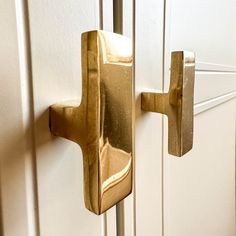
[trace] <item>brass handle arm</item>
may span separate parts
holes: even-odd
[[[164,114],[168,116],[168,152],[173,155],[177,156],[181,156],[188,152],[188,151],[192,149],[193,141],[193,113],[194,91],[195,65],[195,60],[194,53],[190,52],[182,51],[172,52],[171,63],[171,75],[169,91],[168,93],[142,93],[141,98],[141,106],[142,110],[151,112],[155,112]]]
[[[97,214],[101,214],[127,196],[132,191],[132,141],[133,143],[132,130],[133,126],[132,121],[133,88],[132,71],[133,65],[131,41],[127,38],[117,34],[109,33],[102,31],[90,31],[82,34],[82,100],[80,105],[72,102],[52,105],[50,108],[50,129],[53,134],[73,141],[79,144],[83,152],[84,186],[84,197],[86,207],[91,211]]]
[[[152,112],[157,112],[163,114],[167,114],[166,107],[166,101],[167,103],[169,98],[169,94],[167,93],[149,93],[144,92],[141,96],[142,101],[141,106],[142,106],[142,110]]]

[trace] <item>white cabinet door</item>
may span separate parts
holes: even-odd
[[[18,37],[19,29],[18,25],[20,12],[16,12],[15,1],[0,1],[0,104],[0,191],[1,195],[0,200],[0,206],[1,210],[0,217],[0,235],[6,235],[10,236],[21,235],[34,235],[37,230],[35,226],[37,211],[34,206],[34,189],[33,184],[34,180],[32,172],[33,151],[31,143],[32,133],[31,110],[28,99],[28,79],[24,69],[24,49],[21,42]]]
[[[113,17],[113,10],[112,1],[79,1],[75,0],[63,1],[39,1],[11,0],[6,2],[1,0],[0,18],[1,42],[0,41],[1,79],[1,128],[0,144],[1,170],[1,235],[25,236],[42,235],[46,236],[83,235],[114,235],[118,232],[132,231],[133,212],[132,198],[127,204],[131,210],[122,211],[122,203],[119,211],[114,207],[101,216],[97,216],[85,209],[83,193],[83,179],[82,154],[79,146],[67,140],[52,136],[49,130],[49,124],[48,109],[50,105],[61,101],[75,99],[80,100],[81,92],[81,32],[97,29],[102,25],[105,30],[112,31]],[[131,36],[132,28],[132,16],[126,11],[128,24],[124,26],[124,34]],[[133,6],[129,1],[124,6]],[[124,230],[126,222],[129,226]],[[124,213],[127,217],[124,223]]]
[[[49,129],[49,124],[48,109],[50,105],[63,101],[81,99],[81,78],[82,74],[81,69],[81,33],[87,31],[99,28],[99,8],[98,1],[68,0],[70,1],[56,0],[45,0],[43,1],[29,1],[28,7],[29,15],[30,42],[32,65],[32,76],[34,105],[35,127],[35,137],[38,195],[40,234],[44,236],[63,236],[68,235],[72,236],[81,235],[103,235],[105,229],[104,228],[103,216],[97,216],[86,209],[84,204],[83,189],[83,158],[80,147],[76,144],[67,140],[52,136]]]
[[[176,50],[187,50],[196,52],[195,104],[193,150],[181,158],[177,158],[167,154],[167,123],[165,118],[164,148],[165,152],[164,159],[164,235],[173,236],[203,236],[210,235],[219,236],[226,235],[231,236],[235,235],[235,159],[236,105],[236,41],[235,20],[236,2],[229,0],[199,0],[193,1],[180,0],[176,1],[168,1],[166,11],[166,54],[165,86],[167,90],[169,83],[169,66],[170,52]]]
[[[96,216],[85,209],[83,195],[83,182],[82,155],[79,146],[59,138],[55,138],[50,134],[49,127],[48,109],[51,104],[64,100],[80,98],[81,92],[81,45],[80,41],[82,32],[98,28],[99,18],[99,6],[97,1],[27,1],[1,0],[0,5],[0,32],[1,36],[0,47],[0,98],[1,102],[0,115],[0,122],[1,194],[0,234],[6,236],[42,236],[104,235],[106,230],[103,216]]]

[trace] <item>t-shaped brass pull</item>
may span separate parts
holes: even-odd
[[[178,156],[182,156],[190,150],[192,149],[193,143],[193,113],[194,91],[195,67],[195,58],[194,53],[190,52],[182,51],[172,52],[171,59],[171,75],[169,91],[168,93],[142,93],[141,102],[142,110],[147,111],[160,113],[164,114],[168,116],[168,152],[173,155]]]
[[[100,31],[90,31],[82,34],[82,100],[79,106],[72,102],[65,104],[56,104],[50,107],[50,129],[53,134],[73,141],[79,144],[83,153],[84,183],[84,197],[86,207],[91,211],[97,214],[101,214],[131,193],[132,187],[132,161],[133,155],[132,150],[133,134],[133,111],[132,107],[133,103],[133,86],[132,71],[133,65],[131,40],[123,36],[117,34]]]

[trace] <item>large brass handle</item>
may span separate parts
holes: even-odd
[[[66,104],[55,104],[50,107],[50,129],[53,134],[73,141],[79,144],[83,153],[84,179],[84,194],[85,204],[88,209],[99,215],[127,196],[132,190],[132,133],[133,126],[132,122],[133,88],[132,71],[133,65],[131,41],[127,38],[117,34],[100,31],[90,31],[82,34],[82,100],[79,106],[75,102],[70,102]]]
[[[141,102],[142,110],[147,111],[160,113],[164,114],[168,116],[168,152],[173,155],[177,156],[181,156],[191,150],[193,145],[193,115],[194,89],[195,67],[195,58],[194,53],[190,52],[182,51],[172,52],[171,61],[171,77],[169,91],[168,93],[142,93]]]

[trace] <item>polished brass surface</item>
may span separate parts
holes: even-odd
[[[168,116],[168,152],[173,155],[178,156],[182,156],[190,150],[192,149],[193,143],[193,113],[194,91],[195,67],[195,58],[194,53],[190,52],[182,51],[178,51],[176,52],[172,52],[171,59],[171,75],[169,91],[168,93],[142,93],[141,98],[141,102],[142,110],[147,111],[160,113],[164,114]]]
[[[50,129],[53,134],[73,141],[79,144],[83,153],[84,181],[84,197],[86,207],[91,211],[97,214],[101,214],[131,193],[132,187],[132,144],[133,140],[132,133],[132,116],[133,92],[132,69],[133,64],[132,53],[132,47],[130,39],[114,33],[110,33],[102,31],[90,31],[82,34],[82,100],[80,106],[75,102],[70,102],[66,104],[56,104],[50,107]]]

